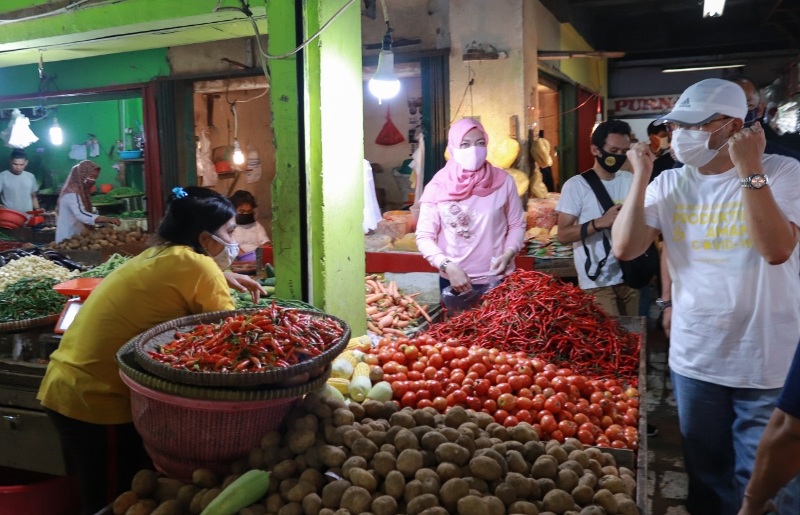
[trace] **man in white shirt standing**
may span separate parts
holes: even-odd
[[[10,161],[10,170],[0,171],[0,203],[7,208],[20,212],[24,214],[30,211],[39,209],[39,204],[37,196],[38,186],[35,176],[25,169],[28,163],[27,155],[23,149],[14,149],[11,154]]]

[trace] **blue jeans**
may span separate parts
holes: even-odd
[[[687,509],[692,515],[735,515],[740,508],[745,487],[750,477],[759,441],[774,408],[780,389],[764,389],[733,388],[693,379],[671,372],[674,393],[677,402],[686,470],[689,476],[689,486]],[[800,481],[795,477],[775,498],[780,514],[800,514]]]

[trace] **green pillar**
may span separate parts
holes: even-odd
[[[270,60],[273,122],[276,144],[277,173],[273,188],[273,224],[275,260],[279,278],[277,295],[291,298],[303,298],[307,291],[309,301],[329,313],[339,316],[349,323],[354,335],[365,334],[364,291],[364,238],[362,228],[363,206],[363,101],[362,94],[360,2],[353,2],[303,52],[290,59]],[[297,0],[293,2],[271,2],[267,3],[269,26],[282,29],[270,31],[270,53],[279,54],[289,51],[297,45],[293,32],[298,18],[303,22],[303,41],[313,34],[345,4],[348,0]],[[302,60],[302,83],[297,79],[297,59]],[[299,13],[293,5],[302,5]]]

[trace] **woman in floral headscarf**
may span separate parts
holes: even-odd
[[[58,213],[57,218],[55,242],[59,242],[80,233],[86,226],[101,223],[111,223],[115,225],[120,225],[120,219],[92,214],[93,209],[89,192],[91,188],[95,183],[100,172],[100,167],[93,162],[85,159],[72,168],[62,189],[59,196],[57,208]]]
[[[448,134],[448,150],[451,158],[426,186],[420,200],[421,207],[416,233],[418,248],[429,263],[440,271],[440,289],[452,285],[453,290],[459,293],[471,291],[473,279],[507,275],[515,269],[513,259],[522,247],[525,229],[524,211],[513,178],[503,170],[486,161],[488,138],[486,131],[477,120],[465,118],[453,124]]]

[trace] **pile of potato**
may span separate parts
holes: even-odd
[[[557,515],[639,515],[633,497],[636,485],[632,470],[616,466],[613,456],[596,448],[586,448],[577,440],[540,442],[534,429],[525,422],[508,429],[494,422],[491,416],[454,406],[444,416],[431,408],[401,410],[392,402],[343,403],[322,393],[312,393],[286,418],[286,431],[266,433],[259,447],[252,449],[248,458],[232,465],[232,474],[219,483],[209,470],[194,471],[193,485],[158,476],[153,471],[141,471],[133,481],[132,490],[121,495],[113,505],[115,515],[158,515],[199,514],[223,488],[251,467],[271,471],[270,490],[262,501],[238,512],[242,515],[352,515],[359,514],[392,515],[403,513],[411,515],[500,515],[504,514]]]
[[[110,226],[105,226],[97,229],[86,229],[79,234],[68,239],[63,240],[58,243],[52,243],[48,246],[55,249],[68,250],[99,251],[105,247],[136,243],[145,243],[149,235],[143,232],[138,228],[129,230],[125,229],[120,230]]]

